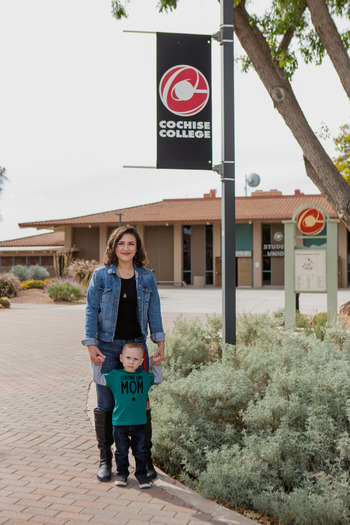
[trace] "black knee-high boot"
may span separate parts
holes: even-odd
[[[112,454],[111,447],[113,443],[112,414],[112,411],[98,411],[96,408],[94,411],[96,435],[100,452],[100,463],[97,475],[98,480],[102,482],[110,481],[112,472]]]
[[[151,449],[152,445],[152,431],[151,414],[151,410],[146,410],[147,419],[146,426],[146,437],[145,441],[146,461],[147,476],[150,481],[154,481],[157,477],[157,473],[153,465]]]

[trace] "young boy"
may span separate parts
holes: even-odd
[[[150,488],[151,486],[147,477],[146,465],[145,440],[146,409],[148,393],[151,386],[162,381],[162,371],[161,366],[152,366],[153,375],[143,370],[137,370],[143,362],[144,350],[142,344],[130,342],[124,345],[120,358],[125,369],[115,369],[106,374],[102,374],[100,365],[93,365],[93,380],[98,384],[109,387],[114,395],[115,403],[112,420],[113,424],[113,435],[116,447],[115,455],[117,467],[117,474],[115,484],[119,486],[126,486],[129,473],[129,466],[128,455],[130,444],[136,463],[135,476],[141,489]]]

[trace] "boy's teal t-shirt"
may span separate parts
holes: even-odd
[[[154,376],[143,370],[142,371],[128,372],[123,369],[115,369],[104,375],[107,385],[111,390],[114,396],[115,402],[115,406],[113,411],[112,422],[114,426],[128,426],[146,424],[146,411],[148,392],[150,388],[154,383]]]

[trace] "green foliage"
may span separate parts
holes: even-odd
[[[33,288],[38,289],[43,289],[45,285],[48,283],[42,280],[36,280],[30,279],[32,280],[23,281],[21,284],[21,288],[22,290],[33,289]]]
[[[79,287],[79,285],[68,280],[62,281],[54,281],[48,284],[47,291],[49,297],[55,301],[59,301],[70,302],[75,301],[79,299],[83,296],[83,293]]]
[[[305,335],[309,335],[313,334],[317,339],[323,340],[326,333],[326,325],[331,331],[333,328],[333,324],[327,322],[327,312],[322,312],[318,313],[313,316],[309,316],[298,311],[296,313],[296,327],[304,330]],[[285,316],[284,309],[280,308],[272,314],[273,321],[282,327],[285,323]],[[342,330],[341,323],[336,324],[336,331],[338,332]]]
[[[8,298],[6,297],[0,297],[0,304],[3,308],[7,309],[10,308],[10,302]]]
[[[120,0],[113,0],[112,3],[112,15],[118,20],[122,19],[123,18],[127,18],[126,6],[125,5],[127,2],[122,3]]]
[[[49,274],[48,270],[44,267],[37,264],[29,266],[29,269],[30,279],[35,280],[44,280],[48,278]]]
[[[219,348],[220,324],[217,318],[203,326],[198,322],[178,320],[169,338],[170,356],[164,363],[164,382],[151,392],[154,422],[154,453],[156,460],[167,472],[178,477],[207,496],[234,507],[245,507],[278,519],[285,525],[342,525],[350,522],[349,478],[350,458],[350,338],[342,324],[328,326],[322,313],[312,319],[322,327],[323,340],[318,339],[314,333],[308,336],[304,331],[294,332],[280,328],[281,311],[277,316],[257,315],[246,315],[239,317],[237,325],[237,348],[231,347]],[[199,356],[203,356],[203,362],[199,363]]]
[[[0,192],[1,194],[3,183],[4,185],[5,180],[7,180],[6,174],[6,170],[5,168],[0,166]]]
[[[28,266],[24,265],[16,265],[11,268],[10,272],[14,275],[18,277],[22,282],[30,280],[44,280],[49,277],[49,273],[45,267],[35,264],[37,265],[32,265]]]
[[[90,260],[75,259],[68,267],[68,275],[85,287],[87,288],[95,270],[99,265],[98,261],[93,260],[89,261]]]
[[[215,361],[221,357],[221,337],[220,333],[221,327],[221,318],[215,316],[208,319],[208,323],[205,328],[198,319],[188,321],[179,315],[174,324],[174,329],[167,338],[166,348],[167,358],[163,365],[163,372],[174,377],[184,377],[191,373],[194,369],[198,369],[204,364]]]
[[[24,281],[28,280],[31,278],[28,266],[19,264],[14,266],[13,266],[9,272],[19,278],[19,280],[23,282]]]
[[[118,20],[129,17],[126,10],[126,7],[130,0],[123,0],[125,1],[117,0],[112,0],[112,15]],[[159,0],[157,4],[157,9],[158,7],[159,12],[168,12],[176,9],[178,4],[178,0]]]
[[[333,161],[339,171],[349,185],[350,185],[350,128],[350,124],[346,124],[340,127],[340,134],[336,137],[333,140],[336,150],[341,153],[338,157],[333,158]]]
[[[0,296],[2,296],[10,298],[18,295],[21,291],[21,282],[19,278],[11,273],[4,273],[0,275]]]

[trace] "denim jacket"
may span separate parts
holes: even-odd
[[[113,341],[114,337],[118,313],[121,285],[121,281],[116,271],[116,266],[115,265],[99,267],[95,271],[88,287],[85,323],[85,332],[86,338],[81,342],[85,345],[97,345],[99,340],[109,342]],[[139,268],[134,265],[136,282],[137,302],[137,317],[143,337],[146,339],[148,332],[148,324],[150,329],[150,334],[152,341],[156,342],[165,341],[165,336],[162,324],[159,296],[155,278],[153,272],[145,268]]]

